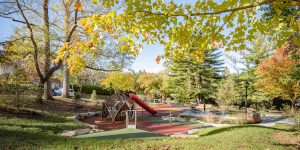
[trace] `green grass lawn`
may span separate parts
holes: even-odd
[[[296,135],[287,126],[283,125],[272,127],[271,128],[255,126],[240,126],[217,128],[212,128],[204,129],[197,133],[200,137],[191,139],[183,139],[163,137],[147,132],[140,130],[123,130],[116,132],[97,133],[76,138],[67,138],[56,135],[64,130],[70,130],[84,127],[61,115],[50,114],[44,114],[35,119],[15,118],[10,118],[0,117],[0,149],[72,149],[125,149],[163,149],[161,150],[170,149],[243,149],[288,149],[292,148],[297,149],[295,143],[300,135]],[[142,138],[146,136],[151,138]],[[112,139],[107,139],[111,137]]]

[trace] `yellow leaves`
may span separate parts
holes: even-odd
[[[65,42],[63,48],[64,49],[69,49],[70,42],[69,44],[69,42]]]
[[[87,19],[81,19],[79,22],[81,26],[85,26],[87,23]]]
[[[82,8],[82,4],[78,1],[77,1],[74,6],[75,9],[81,11],[83,7]]]
[[[93,3],[96,4],[100,1],[98,0],[93,0]]]
[[[157,56],[155,61],[156,61],[157,64],[159,64],[161,60],[161,56]]]
[[[126,51],[127,47],[126,45],[121,45],[120,48],[121,51]]]
[[[86,32],[90,32],[91,30],[91,26],[87,24],[84,26],[85,33]]]

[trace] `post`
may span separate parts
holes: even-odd
[[[171,111],[172,107],[171,106],[172,106],[170,102],[170,108],[169,113],[170,113],[169,116],[169,122],[171,126],[172,122],[171,117],[172,116],[172,112]]]
[[[245,111],[246,117],[245,115],[247,121],[247,96],[248,92],[247,94],[248,90],[247,92],[248,88],[248,83],[249,85],[248,81],[245,81],[245,91],[246,89],[245,94]]]

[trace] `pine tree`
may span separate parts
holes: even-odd
[[[195,101],[204,103],[204,111],[205,109],[205,99],[213,98],[214,93],[216,90],[216,81],[220,78],[219,76],[222,71],[222,67],[223,63],[220,59],[221,53],[218,49],[214,49],[210,50],[206,50],[204,55],[204,59],[202,63],[198,62],[193,62],[190,55],[188,54],[181,60],[169,60],[168,67],[170,79],[171,96],[182,101]]]

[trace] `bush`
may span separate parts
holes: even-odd
[[[110,90],[104,88],[104,87],[97,85],[87,84],[83,84],[81,88],[81,93],[90,94],[92,94],[95,89],[97,95],[110,95],[112,94]],[[74,85],[74,89],[75,91],[79,91],[80,87],[79,85]]]
[[[92,100],[96,100],[97,99],[97,95],[95,90],[93,90],[93,91],[90,98]]]
[[[290,119],[294,122],[293,126],[293,129],[300,133],[300,111],[298,111],[294,113],[292,118]]]
[[[81,94],[79,92],[75,92],[74,94],[74,98],[72,99],[74,99],[75,107],[77,108],[81,108],[80,102],[81,98]]]

